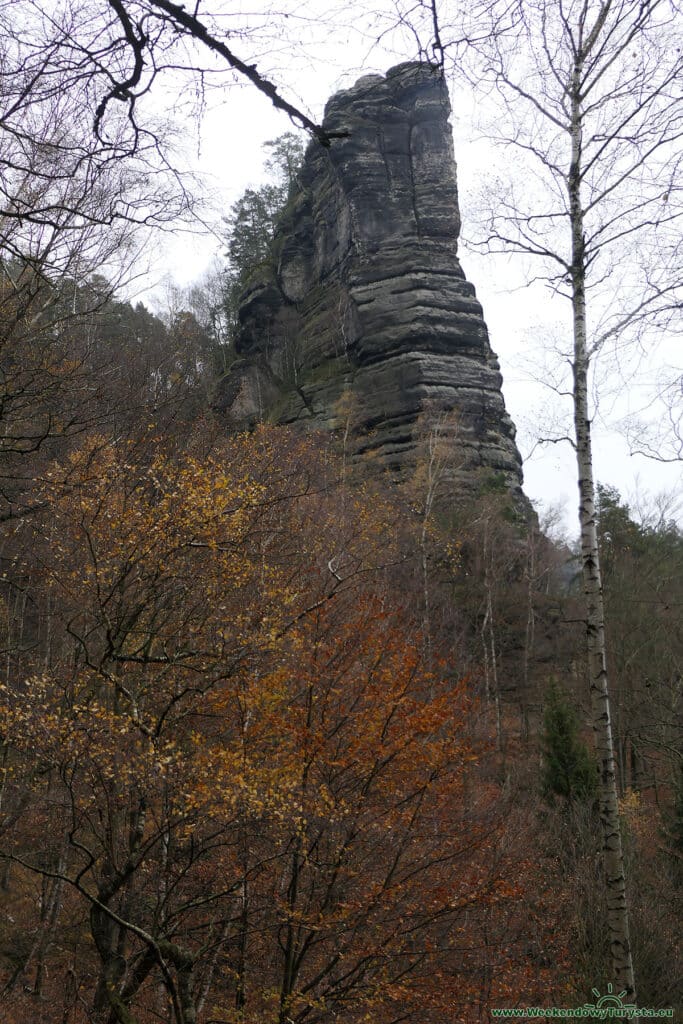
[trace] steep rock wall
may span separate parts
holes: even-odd
[[[345,133],[325,149],[315,142],[308,147],[300,179],[300,188],[283,215],[274,240],[277,263],[256,272],[241,302],[238,357],[222,386],[217,403],[233,427],[245,428],[262,419],[283,423],[302,421],[317,429],[338,429],[351,410],[355,453],[374,452],[392,472],[408,472],[416,457],[416,424],[421,413],[456,410],[449,423],[461,456],[460,482],[465,486],[492,472],[521,500],[521,461],[501,392],[502,380],[474,288],[465,278],[456,255],[460,221],[447,89],[438,72],[428,66],[403,63],[383,76],[367,76],[328,101],[323,124],[329,133]]]

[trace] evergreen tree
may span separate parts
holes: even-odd
[[[223,282],[223,306],[230,339],[233,344],[237,328],[237,317],[240,297],[253,271],[273,257],[273,241],[276,225],[287,203],[292,197],[303,158],[304,147],[300,136],[290,132],[264,144],[270,155],[264,164],[270,180],[258,188],[248,188],[233,205],[225,219],[227,248],[225,253],[227,264]]]
[[[554,680],[548,688],[544,718],[543,743],[543,785],[546,796],[557,795],[569,802],[590,800],[596,792],[597,769],[585,743],[580,738],[578,717],[574,708]]]

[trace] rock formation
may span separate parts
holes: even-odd
[[[374,452],[392,472],[407,472],[416,457],[416,424],[421,413],[452,410],[462,467],[459,474],[463,485],[492,472],[521,500],[521,461],[501,393],[502,380],[474,288],[465,278],[456,255],[460,221],[447,89],[438,71],[426,65],[402,64],[382,76],[364,76],[352,88],[334,95],[327,104],[323,125],[329,133],[340,133],[327,148],[310,143],[300,177],[300,188],[284,212],[275,237],[275,261],[254,274],[241,302],[238,357],[223,385],[217,403],[234,427],[247,427],[262,419],[283,423],[302,421],[317,429],[336,429],[352,409],[354,453]]]

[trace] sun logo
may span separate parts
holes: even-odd
[[[626,989],[617,994],[614,991],[612,983],[608,983],[606,993],[602,996],[597,988],[593,988],[592,993],[596,998],[596,1003],[585,1003],[583,1008],[595,1011],[603,1010],[608,1007],[626,1011],[636,1011],[636,1004],[625,1004],[622,999],[627,993]],[[631,1014],[624,1013],[623,1017],[630,1017]],[[614,1014],[614,1016],[622,1016],[622,1014]]]

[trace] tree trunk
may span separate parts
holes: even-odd
[[[599,556],[593,472],[591,425],[588,412],[588,378],[589,356],[587,339],[586,292],[586,262],[583,215],[581,200],[581,65],[577,64],[574,71],[571,135],[572,155],[568,181],[572,237],[572,258],[571,275],[574,347],[573,372],[574,376],[573,401],[579,492],[579,509],[583,587],[586,607],[586,630],[593,728],[600,769],[599,790],[599,809],[603,840],[603,854],[606,879],[608,930],[614,981],[620,990],[625,990],[627,1002],[635,1002],[636,995],[629,934],[629,924],[621,831],[619,815],[607,672],[603,598]]]

